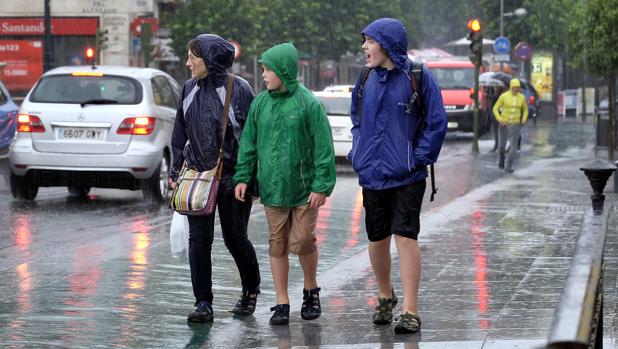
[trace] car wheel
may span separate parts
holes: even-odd
[[[26,200],[30,201],[34,200],[38,193],[39,186],[33,181],[32,175],[28,174],[25,176],[19,176],[11,173],[10,178],[10,184],[12,196],[16,199],[21,200]]]
[[[86,186],[68,186],[68,190],[71,196],[80,197],[86,197],[90,191],[91,188]]]
[[[163,200],[167,198],[169,191],[168,180],[170,168],[169,167],[169,160],[168,156],[164,154],[157,168],[151,177],[147,179],[142,182],[142,190],[145,198],[154,201],[162,202]]]

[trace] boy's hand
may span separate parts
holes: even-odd
[[[325,204],[326,199],[326,195],[323,193],[317,193],[311,192],[308,199],[308,203],[310,208],[318,208],[323,205]]]
[[[168,187],[172,189],[173,191],[176,188],[177,184],[177,183],[173,181],[169,176],[168,179]]]
[[[243,202],[245,202],[245,196],[247,188],[247,184],[245,183],[238,183],[235,188],[235,198],[240,201]]]

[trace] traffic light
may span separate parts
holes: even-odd
[[[95,50],[91,47],[87,47],[85,51],[85,53],[86,59],[88,64],[90,64],[94,65],[96,63],[94,62]]]
[[[479,20],[473,19],[468,22],[468,27],[470,31],[468,35],[468,39],[470,40],[470,46],[469,44],[470,49],[474,55],[480,54],[482,50],[482,41],[481,24]]]
[[[109,39],[108,36],[108,31],[106,28],[105,30],[98,28],[96,34],[96,48],[97,52],[101,52],[103,50],[107,48],[107,43]]]

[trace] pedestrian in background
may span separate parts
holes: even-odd
[[[304,275],[303,301],[300,316],[307,320],[318,318],[321,313],[317,275],[318,252],[315,231],[319,208],[324,204],[334,187],[336,178],[332,133],[324,108],[308,89],[297,81],[298,57],[297,49],[290,43],[283,43],[275,46],[263,53],[259,61],[263,69],[262,77],[267,89],[258,95],[252,104],[241,140],[235,178],[237,199],[243,202],[248,184],[256,170],[260,189],[260,200],[264,206],[269,229],[269,255],[277,301],[277,305],[270,309],[274,312],[270,320],[270,325],[288,325],[290,310],[288,293],[289,251],[298,256]]]
[[[500,86],[488,86],[485,88],[486,92],[488,106],[487,110],[489,115],[488,116],[489,121],[491,124],[491,132],[493,133],[494,143],[491,152],[496,152],[498,148],[499,142],[499,124],[493,114],[493,107],[504,90],[504,87]]]
[[[242,294],[232,311],[237,314],[244,315],[252,314],[255,309],[260,282],[259,266],[254,248],[247,235],[247,226],[253,201],[248,198],[243,203],[235,199],[232,178],[234,174],[240,137],[254,93],[248,82],[227,72],[233,63],[234,51],[233,45],[219,36],[211,34],[202,34],[188,42],[188,58],[186,65],[191,71],[192,78],[185,83],[182,92],[181,105],[177,112],[172,139],[172,146],[174,158],[170,178],[174,187],[183,163],[200,171],[204,171],[214,168],[218,160],[220,149],[224,150],[222,175],[217,195],[217,206],[224,243],[233,257],[240,274],[242,289]],[[212,266],[211,253],[214,236],[214,224],[215,218],[214,213],[206,216],[188,216],[189,228],[189,262],[196,309],[188,315],[188,322],[208,322],[213,320]],[[223,136],[223,113],[228,79],[234,79],[228,125]],[[245,193],[250,197],[251,189]],[[250,177],[247,183],[253,183]]]
[[[373,22],[362,31],[364,41],[362,45],[367,61],[366,66],[371,69],[364,83],[364,92],[359,103],[357,94],[362,83],[360,78],[352,94],[351,110],[353,145],[349,156],[362,188],[366,228],[369,241],[369,255],[379,289],[378,303],[372,317],[374,325],[391,324],[393,317],[393,309],[398,302],[391,280],[391,235],[394,235],[400,262],[400,275],[403,286],[403,313],[395,328],[395,333],[413,333],[420,330],[421,324],[417,306],[421,269],[421,255],[417,238],[420,230],[420,211],[426,184],[427,166],[436,162],[447,130],[447,119],[439,87],[430,70],[422,65],[422,79],[413,90],[414,81],[409,74],[411,63],[407,55],[408,42],[405,26],[396,19],[382,18]],[[415,98],[420,98],[423,108],[419,108]]]
[[[517,152],[517,145],[520,135],[521,127],[526,124],[528,116],[528,106],[525,96],[521,91],[521,84],[519,80],[514,78],[510,80],[509,90],[501,94],[493,108],[493,112],[496,119],[500,125],[499,134],[499,165],[500,170],[504,168],[506,172],[513,172],[512,166]],[[508,153],[506,156],[506,167],[505,164],[505,157],[507,138],[510,144]]]

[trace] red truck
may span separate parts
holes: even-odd
[[[424,63],[430,69],[437,80],[440,87],[445,109],[448,117],[448,131],[454,131],[473,132],[473,116],[474,102],[471,96],[474,86],[474,65],[466,58],[462,58],[453,56],[434,60],[428,60]],[[490,126],[486,110],[487,101],[481,90],[479,94],[480,99],[479,122],[479,134],[486,132]]]

